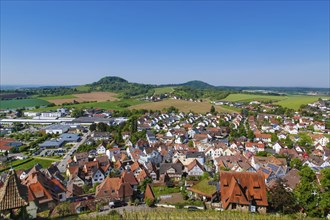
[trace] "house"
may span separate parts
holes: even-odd
[[[79,153],[75,153],[73,157],[73,161],[76,162],[88,162],[88,153],[86,152],[83,152]]]
[[[104,144],[100,144],[96,149],[98,155],[101,155],[105,154],[107,149],[105,148]]]
[[[114,156],[120,153],[120,149],[117,147],[113,147],[115,148],[110,148],[105,151],[107,152],[105,152],[109,159],[110,160],[112,160]]]
[[[204,168],[199,162],[197,159],[194,159],[192,162],[185,167],[185,172],[186,172],[188,177],[195,176],[202,176],[204,172]]]
[[[119,200],[128,202],[131,199],[133,195],[133,190],[129,183],[124,182],[121,178],[115,177],[116,178],[111,178],[108,176],[100,185],[96,187],[95,198],[98,200],[110,201]]]
[[[0,189],[0,210],[2,214],[5,211],[10,211],[14,209],[18,209],[19,208],[28,206],[28,199],[26,194],[27,190],[26,187],[22,186],[14,170],[10,170],[3,183],[3,185]]]
[[[94,169],[92,172],[91,176],[92,180],[92,185],[96,184],[97,183],[101,183],[105,178],[105,176],[103,172],[99,169]]]
[[[131,172],[127,170],[125,171],[121,174],[122,181],[123,180],[125,182],[129,183],[133,190],[135,191],[137,190],[138,182],[133,173],[134,172]]]
[[[256,211],[260,213],[266,213],[268,205],[266,190],[265,180],[263,175],[257,173],[245,172],[234,172],[220,171],[220,184],[221,202],[224,209],[234,210],[249,211],[250,204],[256,205]]]
[[[163,182],[167,182],[166,181],[165,177],[169,177],[167,178],[172,179],[175,181],[179,181],[181,179],[183,172],[183,165],[180,163],[162,163],[160,166],[159,172],[160,178]]]
[[[267,143],[271,142],[271,134],[256,133],[255,136],[255,141],[260,141],[267,142]]]
[[[205,154],[206,153],[202,152],[191,151],[186,153],[186,157],[187,159],[192,158],[197,159],[200,164],[203,165],[204,165],[205,161]]]
[[[146,188],[144,195],[144,201],[148,200],[152,203],[154,202],[156,198],[152,189],[149,183],[148,185],[147,183]]]
[[[282,148],[282,147],[279,143],[275,143],[272,147],[273,150],[278,154],[279,154]]]
[[[257,152],[264,151],[265,147],[265,145],[263,143],[259,142],[258,143],[254,142],[247,142],[245,145],[245,149],[253,153]]]

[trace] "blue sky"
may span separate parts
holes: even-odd
[[[1,84],[37,84],[74,85],[94,82],[107,75],[114,75],[122,77],[132,82],[159,84],[185,82],[191,80],[202,80],[214,85],[241,86],[292,86],[329,87],[329,1],[163,1],[34,1],[1,1]]]

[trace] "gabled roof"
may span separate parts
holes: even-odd
[[[144,199],[149,199],[153,201],[155,200],[155,196],[151,187],[150,184],[147,184],[144,196]]]
[[[19,179],[18,179],[14,170],[11,170],[7,176],[3,186],[0,189],[0,211],[7,210],[9,210],[19,208],[28,205],[27,200],[27,192],[26,187],[22,186],[20,183]]]
[[[254,200],[257,206],[268,206],[266,191],[265,179],[261,174],[248,172],[231,172],[221,171],[220,174],[220,183],[221,197],[222,203],[224,208],[227,209],[230,203],[233,203],[243,205],[249,205],[252,200]]]
[[[122,180],[125,182],[127,182],[131,185],[138,185],[138,183],[135,177],[133,172],[128,172],[127,170],[123,172],[121,176],[122,176]]]

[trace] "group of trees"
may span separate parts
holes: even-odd
[[[318,181],[315,173],[312,169],[307,166],[301,166],[301,164],[294,160],[292,160],[292,166],[298,168],[300,167],[301,171],[299,172],[300,178],[300,182],[292,193],[284,187],[285,183],[281,181],[277,181],[274,187],[272,187],[268,194],[268,198],[269,204],[271,211],[284,213],[285,214],[289,214],[301,211],[305,213],[309,216],[316,217],[325,217],[329,213],[330,209],[330,168],[322,169],[320,177],[320,181]]]

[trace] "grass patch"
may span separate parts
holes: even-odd
[[[161,87],[153,89],[155,90],[154,95],[158,95],[167,93],[168,94],[172,93],[174,90],[174,88],[172,87]]]
[[[216,186],[214,185],[209,185],[208,182],[212,180],[210,179],[205,179],[201,181],[195,185],[190,188],[197,190],[206,194],[211,195],[215,193],[216,191]]]
[[[48,168],[54,161],[55,160],[39,159],[34,158],[28,162],[21,165],[15,167],[14,169],[17,170],[21,169],[26,170],[31,168],[38,163],[39,164],[44,168]]]
[[[175,187],[159,186],[153,186],[152,189],[156,197],[163,196],[161,195],[166,195],[174,193],[176,193],[180,192],[180,188],[179,187]]]
[[[157,102],[150,102],[142,104],[129,107],[129,109],[137,109],[158,110],[162,110],[171,106],[174,106],[179,109],[179,111],[187,112],[192,111],[196,113],[205,113],[210,111],[212,105],[208,102],[194,102],[182,100],[169,99]],[[224,108],[221,106],[215,106],[216,110],[219,112],[230,112],[228,113],[234,112],[233,110]]]
[[[48,100],[64,99],[66,99],[76,98],[76,96],[72,95],[63,95],[61,96],[55,96],[43,97],[39,97],[39,99]]]
[[[0,105],[0,109],[12,109],[28,107],[42,106],[46,106],[50,104],[48,101],[40,99],[35,99],[21,99],[5,100],[1,100]]]

